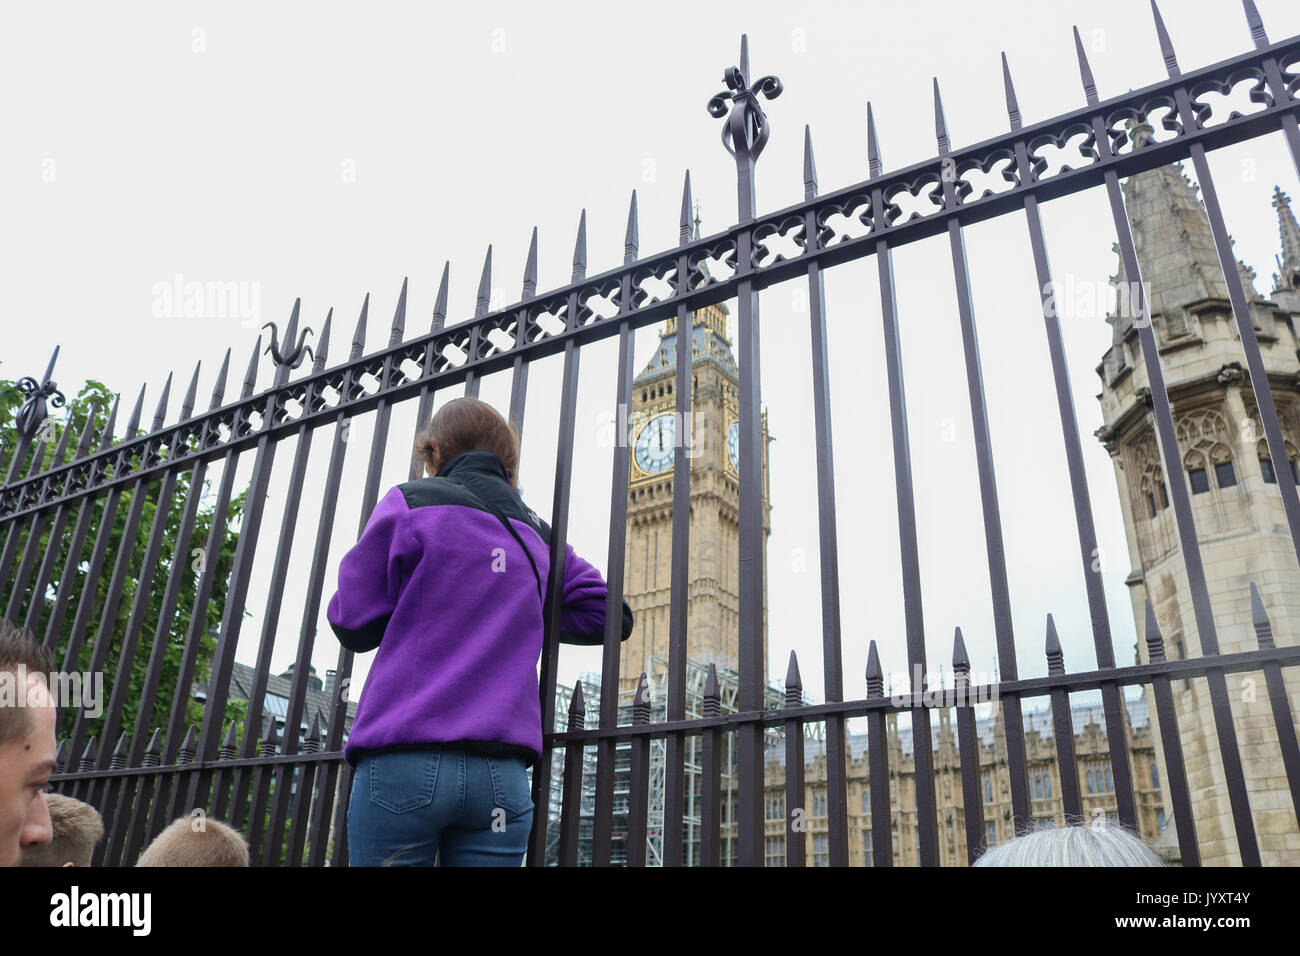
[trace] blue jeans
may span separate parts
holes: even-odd
[[[348,853],[351,866],[521,866],[525,855],[534,812],[526,764],[521,758],[483,756],[437,745],[415,749],[396,749],[360,755],[354,774],[347,818]]]

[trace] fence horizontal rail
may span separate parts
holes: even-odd
[[[1242,142],[1280,128],[1284,117],[1300,115],[1300,100],[1291,99],[1213,126],[1187,131],[1128,153],[1119,153],[950,208],[940,208],[902,223],[881,223],[874,214],[869,233],[825,245],[802,238],[803,253],[792,258],[778,256],[769,264],[741,264],[732,275],[685,289],[675,282],[675,294],[578,325],[569,316],[566,329],[437,371],[410,378],[398,368],[405,358],[417,362],[439,353],[432,345],[468,345],[476,332],[492,331],[527,311],[539,316],[539,306],[563,310],[574,293],[583,307],[588,297],[616,294],[630,278],[636,296],[642,280],[674,274],[682,255],[695,265],[723,246],[740,249],[743,236],[754,251],[765,248],[753,238],[792,226],[812,211],[820,223],[827,213],[850,211],[843,205],[856,197],[869,207],[872,190],[881,189],[888,199],[891,186],[917,185],[914,177],[936,173],[948,159],[957,163],[978,154],[1015,156],[1015,147],[1050,129],[1090,130],[1093,118],[1156,99],[1172,100],[1174,93],[1218,75],[1238,76],[1244,67],[1300,55],[1300,37],[1294,37],[1227,61],[1054,119],[825,194],[649,258],[643,258],[482,316],[446,327],[194,417],[184,423],[123,442],[0,488],[0,524],[85,494],[252,447],[265,437],[284,438],[303,427],[327,425],[344,411],[354,416],[413,397],[432,385],[441,388],[512,367],[522,355],[529,361],[563,352],[570,342],[583,345],[617,335],[623,322],[636,329],[676,316],[681,307],[693,311],[734,298],[742,281],[759,290],[802,276],[814,261],[823,269],[873,255],[882,240],[893,248],[942,234],[951,218],[968,225],[1022,208],[1026,193],[1041,199],[1057,198],[1101,184],[1109,171],[1124,177],[1186,158],[1194,144],[1215,148]],[[172,458],[132,471],[121,471],[121,463],[159,446],[158,436],[212,435],[217,424],[245,423],[253,412],[265,416],[262,426],[218,443],[193,451],[179,447]],[[386,370],[401,381],[385,382],[376,391],[313,410],[325,386],[346,377],[337,390],[343,396],[363,373]],[[305,395],[303,414],[266,421],[264,408]],[[55,494],[51,489],[78,474],[91,483]],[[95,478],[110,464],[116,469],[113,479]],[[33,503],[31,493],[43,486],[47,490]]]
[[[914,703],[911,690],[881,697],[808,705],[794,708],[736,712],[717,716],[604,728],[562,731],[543,735],[546,741],[559,745],[571,742],[592,743],[604,739],[657,738],[676,733],[696,733],[711,730],[731,730],[752,724],[779,725],[791,720],[818,721],[834,717],[852,718],[877,713],[906,713],[923,708],[936,709],[997,702],[1006,697],[1030,698],[1048,696],[1054,691],[1079,692],[1099,689],[1106,684],[1129,686],[1150,683],[1157,678],[1181,679],[1203,677],[1212,672],[1227,673],[1257,670],[1268,664],[1300,667],[1300,645],[1185,659],[981,685],[971,684],[963,691],[964,699],[959,701],[953,688],[917,693],[947,695],[933,704]],[[894,704],[892,696],[907,697],[906,703]]]

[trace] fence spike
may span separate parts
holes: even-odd
[[[805,199],[813,199],[817,194],[818,184],[809,124],[805,124],[805,130],[803,164],[803,173],[805,192]]]
[[[650,690],[646,674],[643,670],[640,677],[634,700],[633,711],[633,724],[644,724],[649,722],[651,705],[650,696]]]
[[[1081,39],[1077,26],[1073,26],[1073,33],[1077,58],[1079,63],[1081,76],[1087,104],[1092,105],[1098,104],[1098,97],[1095,82]]]
[[[79,769],[83,772],[89,771],[94,769],[94,759],[96,751],[97,736],[91,736],[84,749],[80,761]]]
[[[523,299],[529,299],[535,297],[538,277],[538,227],[534,226],[532,232],[526,263],[523,282]]]
[[[936,75],[933,79],[933,88],[935,123],[935,129],[940,155],[946,155],[950,150],[950,145],[946,122],[942,105],[939,87]]]
[[[237,736],[237,732],[236,721],[233,720],[229,723],[228,728],[222,743],[219,749],[219,759],[232,759],[236,756]]]
[[[159,766],[161,758],[161,728],[155,728],[151,736],[144,755],[142,762],[144,766]]]
[[[323,371],[326,366],[331,329],[333,308],[331,307],[328,311],[319,337],[317,341],[317,347],[313,363],[313,374]]]
[[[1271,625],[1258,591],[1253,580],[1250,585],[1252,616],[1252,623],[1257,636],[1258,645],[1260,649],[1272,649],[1275,645]]]
[[[196,732],[194,724],[187,724],[187,730],[182,743],[179,749],[178,763],[188,763],[193,761],[196,753]]]
[[[585,729],[585,703],[581,679],[575,682],[574,689],[569,705],[568,714],[570,729]]]
[[[681,210],[679,221],[679,245],[687,245],[693,239],[693,226],[692,222],[693,206],[690,173],[687,169],[684,179]]]
[[[201,368],[201,359],[196,365],[189,385],[182,402],[180,421],[184,422],[191,417],[196,399],[197,394],[198,380]]]
[[[223,404],[227,381],[230,360],[232,356],[232,349],[228,346],[212,394],[210,410],[215,410]]]
[[[256,385],[257,369],[263,337],[259,331],[246,373],[241,394],[241,400],[248,399],[253,395]],[[296,321],[291,318],[291,325],[296,325]],[[296,308],[294,318],[296,320]]]
[[[106,424],[100,438],[100,445],[101,449],[107,448],[112,445],[116,418],[120,396],[119,392],[114,398]]]
[[[802,683],[801,676],[799,671],[796,652],[792,649],[790,653],[789,663],[785,680],[785,698],[784,705],[787,709],[800,707],[802,703]]]
[[[868,697],[878,697],[883,696],[883,680],[876,642],[873,638],[869,644],[868,660],[865,673]]]
[[[481,317],[488,313],[491,288],[491,275],[492,247],[489,243],[482,271],[478,290],[475,317]]]
[[[138,432],[140,419],[142,413],[144,396],[147,385],[142,385],[139,392],[134,406],[128,421],[125,438],[129,440]]]
[[[65,427],[60,430],[60,437],[54,453],[53,464],[55,466],[65,463],[67,446],[71,428]],[[0,460],[3,460],[3,445],[0,445]],[[155,425],[155,429],[159,426]]]
[[[403,340],[405,328],[408,282],[409,277],[404,277],[392,325],[389,344],[390,348],[399,345]]]
[[[273,717],[269,717],[270,728],[268,732],[263,735],[260,750],[262,756],[274,756],[281,741],[276,723]]]
[[[875,178],[881,174],[881,158],[875,125],[872,105],[868,101],[867,110],[868,156],[870,177]]]
[[[49,361],[41,382],[47,382],[51,380],[56,362],[61,346],[56,345]]]
[[[954,641],[954,647],[952,661],[953,670],[956,675],[968,674],[970,669],[969,659],[960,626],[955,628]]]
[[[1047,618],[1046,643],[1046,655],[1048,662],[1048,670],[1049,676],[1057,676],[1065,674],[1063,653],[1052,614],[1048,613]]]
[[[1150,0],[1151,8],[1155,23],[1156,30],[1165,66],[1170,77],[1178,76],[1180,71],[1170,37],[1155,0]]]
[[[1161,663],[1165,661],[1165,656],[1162,636],[1156,619],[1152,602],[1149,597],[1145,601],[1145,638],[1148,649],[1149,663]]]
[[[1253,0],[1243,0],[1245,12],[1253,41],[1257,48],[1267,46],[1269,42],[1262,19]]]
[[[68,738],[63,738],[59,743],[55,754],[56,773],[62,773],[66,765],[67,757],[67,753],[70,743]]]
[[[446,259],[436,296],[432,319],[431,331],[438,331],[444,327],[446,317],[450,262]]]
[[[156,431],[160,429],[164,423],[169,396],[173,378],[173,374],[170,370],[160,396],[150,431]]]
[[[286,354],[292,350],[297,337],[301,305],[301,297],[297,297],[291,310],[291,315],[286,329],[283,350]]]
[[[633,189],[630,203],[627,226],[625,237],[625,264],[636,260],[638,251],[639,241],[637,202],[636,190]]]
[[[720,691],[715,663],[709,662],[704,690],[702,714],[706,717],[715,717],[720,715]]]
[[[1014,131],[1022,128],[1022,120],[1005,50],[1001,54],[1001,60],[1004,83],[1005,98],[1010,122],[1010,128]]]
[[[749,58],[747,34],[742,34],[741,41],[739,64],[740,72],[747,81],[751,79],[749,68]]]
[[[572,264],[574,282],[586,277],[587,254],[586,212],[585,208],[581,211]]]
[[[99,406],[97,403],[92,405],[83,426],[74,457],[78,459],[86,456],[89,450],[94,422],[99,410]]]
[[[370,294],[366,293],[355,330],[351,346],[349,361],[353,362],[360,358],[363,353],[366,335]]]
[[[319,747],[321,739],[321,713],[318,707],[314,713],[305,741],[304,751],[312,753],[319,752]]]

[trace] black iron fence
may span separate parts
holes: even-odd
[[[707,103],[738,166],[738,218],[728,230],[695,239],[687,175],[677,249],[641,256],[634,193],[621,267],[587,277],[584,212],[568,286],[539,294],[535,231],[518,303],[490,312],[491,256],[484,264],[474,317],[446,326],[448,271],[444,270],[430,330],[408,338],[404,284],[386,348],[365,356],[366,300],[345,361],[329,366],[333,318],[324,322],[309,369],[294,378],[304,353],[296,305],[268,388],[256,390],[260,338],[237,398],[227,399],[228,352],[207,408],[196,411],[198,368],[174,424],[167,424],[167,391],[146,433],[138,400],[122,440],[114,438],[115,409],[97,440],[87,428],[69,458],[66,429],[51,456],[36,400],[19,425],[0,499],[0,581],[8,582],[7,614],[35,629],[66,666],[90,648],[91,670],[115,656],[117,679],[101,733],[90,739],[81,713],[62,745],[56,787],[97,805],[110,825],[95,862],[124,865],[174,816],[203,808],[244,828],[263,863],[346,864],[345,818],[351,773],[340,757],[347,717],[345,695],[334,694],[323,732],[316,721],[302,740],[309,675],[301,666],[293,676],[282,738],[261,732],[281,587],[295,554],[297,495],[291,493],[276,539],[272,581],[242,733],[225,716],[255,550],[262,545],[264,502],[280,442],[292,438],[291,488],[300,490],[313,437],[324,426],[330,446],[295,660],[312,659],[350,421],[373,414],[361,527],[376,503],[394,406],[414,399],[427,422],[435,393],[459,385],[474,396],[484,375],[511,370],[510,418],[524,425],[530,363],[563,353],[552,522],[552,569],[566,549],[580,356],[591,342],[618,337],[617,405],[630,406],[634,331],[672,317],[687,342],[695,309],[735,299],[739,377],[739,684],[735,713],[721,715],[713,680],[700,718],[685,716],[689,463],[681,442],[674,456],[670,654],[666,720],[652,725],[644,681],[629,725],[616,724],[629,450],[618,446],[611,457],[608,622],[596,728],[586,729],[586,701],[573,695],[564,732],[549,733],[533,776],[535,804],[548,808],[555,749],[564,750],[558,852],[561,865],[576,861],[582,747],[594,747],[597,765],[592,862],[609,862],[615,747],[631,742],[628,863],[645,863],[647,761],[652,737],[666,743],[663,862],[682,862],[683,758],[688,736],[702,740],[701,859],[717,863],[723,796],[719,782],[722,735],[737,740],[734,829],[740,865],[764,865],[764,727],[787,728],[787,806],[802,805],[801,729],[806,721],[826,724],[829,863],[848,862],[845,721],[867,717],[873,861],[893,862],[885,714],[905,711],[912,720],[921,863],[939,860],[929,706],[886,698],[879,653],[872,642],[863,698],[844,700],[823,270],[871,256],[877,265],[883,314],[909,673],[927,673],[914,499],[891,253],[901,246],[946,232],[957,291],[1001,675],[998,685],[973,689],[959,634],[953,657],[959,691],[1002,700],[1016,830],[1031,822],[1021,711],[1023,698],[1050,698],[1062,768],[1072,768],[1067,694],[1101,691],[1120,822],[1135,828],[1134,785],[1119,711],[1122,686],[1152,687],[1183,863],[1200,861],[1170,681],[1206,678],[1241,861],[1261,862],[1226,682],[1227,673],[1263,670],[1293,804],[1300,807],[1300,756],[1282,674],[1300,663],[1300,646],[1276,647],[1257,594],[1253,594],[1259,650],[1221,655],[1180,450],[1119,179],[1190,157],[1199,181],[1292,542],[1300,554],[1300,503],[1274,399],[1207,160],[1208,151],[1281,130],[1292,157],[1300,164],[1300,37],[1271,43],[1250,0],[1245,16],[1254,48],[1231,59],[1183,74],[1158,11],[1155,20],[1168,80],[1102,101],[1076,32],[1085,106],[1024,127],[1004,60],[1009,132],[965,148],[952,147],[935,83],[937,155],[902,170],[885,172],[869,107],[869,177],[823,195],[806,132],[803,203],[759,214],[753,170],[769,136],[762,100],[780,95],[778,79],[752,76],[745,42],[722,91]],[[1098,186],[1106,190],[1125,274],[1140,292],[1134,306],[1155,426],[1203,657],[1168,661],[1148,603],[1148,664],[1116,668],[1101,580],[1091,569],[1096,536],[1038,204]],[[966,225],[1023,211],[1040,288],[1097,659],[1096,670],[1069,674],[1050,632],[1046,678],[1018,677],[998,497],[963,237]],[[795,687],[784,709],[764,709],[761,656],[764,602],[758,293],[785,281],[808,283],[820,539],[825,704],[803,707]],[[968,856],[982,844],[979,772],[969,703],[949,697],[958,714]],[[193,536],[205,470],[221,463],[211,528],[223,528],[234,495],[247,492],[228,567],[218,571],[224,535]],[[210,598],[218,586],[225,594],[200,726],[185,723]],[[541,675],[543,726],[554,728],[560,580],[553,576]],[[163,657],[184,584],[194,600],[174,687],[162,687]],[[84,599],[67,625],[73,568],[94,582],[112,558],[111,586],[97,623]],[[143,652],[151,654],[137,715],[123,712],[124,676]],[[1134,142],[1124,125],[1163,110],[1168,139]],[[1204,101],[1244,85],[1255,110],[1222,115]],[[170,523],[179,555],[201,547],[204,561],[170,561],[162,578],[159,550]],[[691,414],[690,364],[676,363],[676,414]],[[551,819],[537,813],[529,863],[544,863]],[[165,694],[174,695],[166,728],[139,719]],[[787,824],[787,860],[803,864],[805,833]],[[1063,771],[1065,813],[1081,816],[1078,782]],[[159,589],[163,604],[151,636],[144,634],[149,595]],[[152,513],[143,561],[134,569],[127,558]],[[977,194],[968,177],[996,169],[1002,182]],[[124,625],[119,604],[129,575],[139,581]],[[335,680],[349,681],[353,654],[340,651]],[[236,464],[251,455],[249,484],[235,488]],[[1069,163],[1050,169],[1045,150],[1071,150]],[[129,501],[121,540],[111,534],[124,495]]]

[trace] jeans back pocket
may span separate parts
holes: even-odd
[[[491,776],[495,805],[502,808],[511,816],[522,814],[534,808],[526,764],[522,758],[512,757],[485,757]]]
[[[370,758],[370,798],[372,803],[393,813],[405,813],[430,805],[435,787],[440,755],[438,751],[409,750],[378,753]]]

